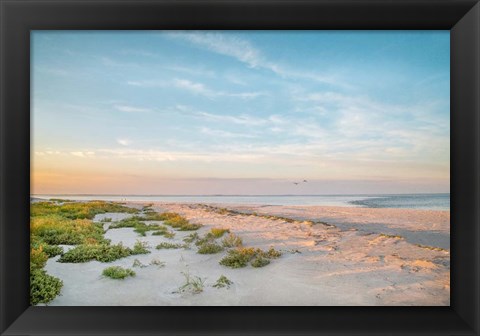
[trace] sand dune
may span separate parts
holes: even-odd
[[[146,242],[152,247],[150,254],[124,258],[108,264],[93,262],[78,264],[57,263],[55,257],[49,260],[46,267],[47,272],[62,279],[65,283],[61,294],[50,305],[350,305],[450,305],[450,266],[449,237],[449,211],[435,211],[307,206],[261,206],[219,205],[215,207],[192,204],[156,204],[152,207],[159,211],[171,211],[180,213],[192,222],[205,225],[197,232],[201,235],[214,227],[228,228],[243,239],[244,245],[266,249],[272,246],[284,254],[263,268],[248,267],[233,269],[220,265],[219,261],[226,253],[207,255],[197,254],[195,245],[189,249],[156,250],[154,246],[160,242],[179,242],[191,232],[177,232],[174,239],[157,236],[140,237],[130,228],[108,230],[106,236],[114,243],[121,242],[130,247],[138,240]],[[142,268],[134,268],[137,276],[120,281],[101,277],[102,269],[113,264],[131,268],[135,258],[147,266],[153,258],[165,262],[164,268],[153,265]],[[198,294],[177,292],[185,279],[182,272],[202,278],[204,282],[204,291]],[[230,288],[217,289],[212,286],[222,274],[233,282]],[[106,217],[114,217],[118,214],[97,215],[96,220]]]

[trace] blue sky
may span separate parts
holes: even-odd
[[[33,151],[32,180],[34,193],[227,194],[292,194],[449,192],[449,89],[449,31],[320,31],[206,32],[159,31],[151,32],[37,31],[32,34],[32,137]],[[311,182],[295,189],[292,182],[304,179]]]

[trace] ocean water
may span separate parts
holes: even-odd
[[[56,198],[74,200],[94,200],[117,201],[132,201],[186,203],[202,203],[211,204],[215,203],[226,204],[247,204],[270,205],[313,205],[336,206],[362,207],[373,208],[401,208],[435,210],[450,210],[450,194],[404,194],[400,195],[287,195],[235,196],[227,196],[223,195],[213,196],[204,195],[194,196],[171,196],[149,195],[41,195],[31,195],[35,198],[45,199]]]

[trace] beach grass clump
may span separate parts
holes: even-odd
[[[172,213],[166,212],[167,213],[158,214],[162,221],[163,220],[165,224],[174,228],[180,231],[194,231],[199,229],[199,228],[203,226],[200,224],[196,224],[190,223],[187,219],[176,213]]]
[[[43,250],[48,256],[50,258],[54,257],[58,255],[62,255],[64,252],[63,248],[59,246],[55,245],[44,244],[43,246],[42,244]]]
[[[230,233],[230,230],[225,228],[212,228],[208,234],[206,235],[211,235],[212,237],[216,239],[221,237],[226,233]]]
[[[48,255],[43,251],[43,246],[39,246],[38,248],[32,248],[30,251],[30,269],[40,269],[44,267],[48,259]]]
[[[124,279],[127,277],[132,276],[132,277],[136,275],[136,274],[133,270],[126,268],[126,269],[119,266],[112,266],[105,268],[102,273],[104,277],[108,277],[112,279]]]
[[[263,267],[269,264],[271,259],[275,259],[281,257],[281,252],[277,251],[272,246],[268,251],[264,251],[260,249],[251,247],[238,247],[237,249],[229,250],[227,254],[224,258],[220,260],[219,264],[232,268],[239,268],[246,267],[250,263],[254,267]]]
[[[254,258],[257,253],[257,249],[250,247],[243,247],[232,250],[229,250],[226,256],[220,260],[219,264],[232,268],[239,268],[246,267],[248,263]]]
[[[162,225],[148,225],[141,221],[142,217],[134,216],[133,217],[127,218],[112,224],[109,227],[109,229],[125,228],[129,228],[133,227],[135,232],[142,236],[146,236],[146,232],[151,231],[155,231],[164,232],[168,231],[166,227]]]
[[[212,287],[218,288],[223,288],[225,287],[230,288],[230,286],[234,283],[226,277],[227,276],[221,275],[214,285]]]
[[[206,243],[202,245],[201,244],[197,252],[200,254],[215,254],[220,252],[223,251],[223,247],[221,245],[214,243]]]
[[[381,237],[387,238],[398,239],[403,239],[403,237],[399,235],[394,235],[384,234],[382,233],[378,235]]]
[[[48,274],[43,268],[48,260],[48,256],[43,249],[43,245],[36,248],[32,248],[30,251],[30,302],[32,305],[36,305],[40,303],[47,303],[53,300],[60,292],[63,286],[63,282],[59,279]]]
[[[271,259],[275,259],[279,258],[282,254],[280,251],[276,250],[272,247],[271,246],[267,252],[263,252],[263,250],[261,253],[263,257]]]
[[[137,240],[132,250],[131,254],[134,255],[142,254],[146,254],[150,253],[149,249],[148,248],[148,243],[146,242],[142,242],[138,240]]]
[[[243,242],[241,238],[233,233],[229,233],[227,236],[222,239],[222,245],[227,248],[238,247],[242,246]]]
[[[112,222],[112,218],[106,217],[101,220],[99,221],[102,223],[107,223]]]
[[[37,239],[49,245],[58,245],[62,244],[67,245],[76,245],[84,243],[87,240],[94,240],[100,242],[104,241],[103,235],[104,231],[101,226],[87,219],[71,219],[65,218],[59,215],[47,215],[43,216],[31,217],[30,226],[31,239]]]
[[[448,251],[448,250],[443,248],[431,246],[419,244],[413,244],[416,246],[421,248],[430,250],[435,251]]]
[[[124,247],[121,243],[116,245],[98,244],[87,244],[79,245],[65,253],[59,258],[58,262],[67,263],[81,263],[96,260],[100,262],[109,262],[129,256],[133,254],[132,250],[130,248]]]
[[[200,238],[197,232],[194,232],[185,237],[183,240],[185,243],[190,244],[199,239],[201,239]]]
[[[49,202],[41,202],[31,203],[31,217],[51,215],[58,215],[65,218],[72,219],[93,219],[95,215],[109,212],[126,213],[138,213],[138,210],[133,208],[127,207],[117,203],[101,201],[91,201],[87,202],[70,202],[61,204]]]
[[[178,244],[174,243],[162,242],[156,246],[156,249],[176,249],[183,248],[186,246],[183,244]]]
[[[266,258],[261,255],[257,255],[251,262],[252,267],[259,268],[259,267],[263,267],[269,264],[270,264],[270,260]]]
[[[59,279],[55,277],[48,274],[45,270],[41,269],[30,269],[30,302],[32,305],[36,305],[40,303],[44,303],[46,304],[53,300],[56,296],[60,294],[61,289],[63,286],[63,282]]]
[[[185,278],[185,283],[181,286],[179,287],[178,292],[181,293],[188,292],[194,294],[198,294],[202,292],[203,292],[205,280],[200,277],[196,276],[192,276],[188,271],[186,272],[182,272]]]

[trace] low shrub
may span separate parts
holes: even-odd
[[[212,287],[218,288],[222,288],[226,287],[229,288],[233,283],[233,282],[229,280],[226,276],[222,275],[221,275],[214,285]]]
[[[256,256],[251,262],[252,267],[257,267],[255,268],[262,267],[263,267],[269,264],[270,264],[270,260],[261,256]]]
[[[214,254],[223,251],[223,247],[222,246],[215,243],[206,243],[202,245],[201,245],[198,250],[197,252],[200,254]]]
[[[228,267],[235,268],[239,268],[246,267],[249,261],[253,259],[257,252],[254,248],[247,248],[238,248],[234,250],[229,250],[227,256],[220,260],[220,264]]]
[[[199,236],[197,232],[195,232],[185,237],[183,240],[185,243],[189,244],[199,239]]]
[[[230,233],[225,237],[223,238],[222,243],[223,246],[229,248],[234,247],[238,247],[242,246],[243,243],[241,238],[238,236],[232,233]]]
[[[40,303],[44,303],[46,304],[53,300],[56,296],[60,294],[61,288],[63,287],[63,283],[61,280],[46,273],[46,271],[42,269],[30,269],[30,302],[32,305],[36,305]]]
[[[119,266],[112,266],[103,270],[102,274],[107,277],[111,278],[112,279],[124,279],[127,277],[132,276],[132,277],[136,275],[135,272],[130,269],[126,269]]]
[[[134,255],[143,254],[147,254],[151,252],[148,249],[148,243],[146,242],[142,242],[137,240],[132,250],[131,254]]]
[[[267,265],[270,263],[270,259],[275,259],[280,257],[281,253],[272,247],[268,251],[264,251],[260,249],[256,249],[252,247],[242,247],[233,250],[229,250],[227,255],[218,262],[222,265],[233,268],[238,268],[245,267],[250,262],[253,267],[262,267]]]
[[[230,231],[229,229],[221,228],[212,228],[208,234],[212,236],[214,238],[218,238],[222,237],[225,233],[230,233]]]
[[[76,245],[84,243],[87,239],[101,242],[105,239],[103,237],[104,231],[100,224],[98,225],[87,219],[71,219],[65,218],[59,215],[44,215],[46,216],[32,217],[31,219],[30,226],[31,236],[36,237],[47,244],[52,245],[58,245],[62,244],[69,245]]]
[[[59,258],[58,262],[69,263],[78,263],[87,262],[92,260],[96,260],[102,262],[109,262],[132,255],[132,251],[129,247],[124,247],[121,243],[116,245],[107,245],[103,244],[93,245],[80,245],[72,249],[65,253]]]
[[[185,245],[181,244],[170,243],[166,242],[162,242],[156,246],[156,249],[177,249],[185,247]]]

